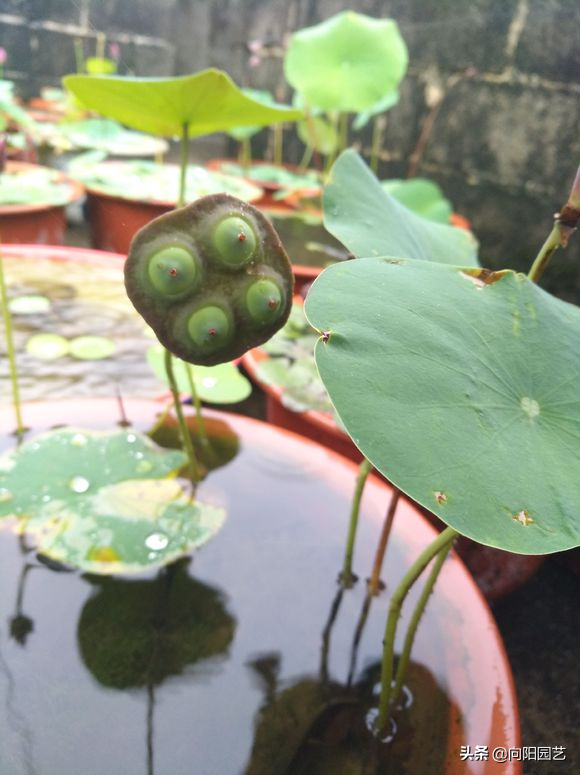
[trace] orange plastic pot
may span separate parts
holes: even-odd
[[[355,464],[304,438],[246,417],[213,412],[207,414],[239,439],[239,454],[200,483],[197,498],[227,505],[228,517],[223,530],[198,552],[189,572],[228,609],[236,631],[232,646],[211,662],[211,670],[188,668],[173,676],[166,686],[160,681],[136,688],[100,686],[79,659],[79,633],[88,610],[86,600],[100,593],[101,584],[123,584],[122,578],[102,581],[45,569],[24,597],[27,615],[38,620],[24,663],[14,648],[6,650],[7,667],[16,686],[26,677],[27,690],[20,702],[33,702],[45,734],[36,739],[35,754],[48,771],[79,771],[79,757],[96,756],[103,771],[130,768],[135,749],[126,740],[146,739],[160,771],[246,772],[256,729],[279,691],[325,678],[319,663],[321,633],[324,629],[332,682],[345,682],[351,663],[351,640],[365,592],[361,581],[345,593],[333,633],[325,628],[328,610],[337,592],[335,569],[340,565],[352,493],[357,471]],[[444,566],[417,635],[412,657],[421,674],[431,675],[429,686],[445,693],[445,705],[423,707],[418,728],[406,727],[413,744],[414,773],[433,771],[433,749],[445,775],[521,775],[521,762],[495,763],[491,752],[520,746],[519,717],[510,667],[493,616],[460,559],[453,552]],[[116,399],[26,404],[23,421],[38,433],[58,423],[99,430],[113,428],[119,419]],[[437,534],[412,505],[401,501],[385,568],[386,588],[391,591],[418,554]],[[371,476],[364,494],[355,555],[355,569],[364,572],[371,559],[392,491],[386,483]],[[380,660],[382,634],[388,607],[388,592],[383,592],[370,607],[354,672],[355,681]],[[7,577],[0,596],[0,615],[4,621],[13,614],[12,594],[22,564],[28,561],[14,536],[0,532],[0,565]],[[142,431],[152,426],[158,407],[145,400],[125,400],[127,420]],[[2,751],[12,761],[25,763],[19,730],[7,724]],[[278,664],[266,694],[250,668],[258,657]],[[461,746],[488,747],[488,761],[461,760]],[[134,712],[140,703],[155,713],[155,723],[144,729],[145,712]],[[5,432],[11,427],[9,408],[1,407],[0,426]],[[224,717],[228,720],[229,745],[215,747],[223,732]],[[91,731],[80,752],[76,743],[90,719]],[[420,590],[413,589],[403,612],[405,621]],[[434,736],[434,725],[444,721],[445,735]],[[14,445],[14,438],[3,435],[0,448]],[[63,705],[70,706],[68,724],[60,718]],[[422,695],[416,695],[410,713],[417,712]],[[160,632],[163,615],[157,601],[157,620]],[[100,643],[98,621],[90,632]],[[405,758],[410,744],[403,737],[401,744]],[[156,703],[145,706],[154,688]],[[51,670],[41,670],[49,654]],[[231,686],[236,686],[236,700],[232,704]],[[59,695],[58,709],[50,698]],[[181,712],[180,697],[189,713]],[[145,583],[141,576],[130,584]],[[62,745],[54,747],[56,733]],[[163,575],[168,586],[173,576]]]
[[[37,204],[0,205],[0,241],[7,243],[19,243],[49,245],[59,245],[63,243],[66,226],[66,205],[71,203],[81,198],[83,194],[83,187],[60,172],[57,181],[66,183],[69,189],[68,202],[62,205]],[[31,170],[39,167],[25,162],[9,161],[5,167],[8,172]]]

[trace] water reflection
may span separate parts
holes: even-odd
[[[154,732],[155,688],[171,676],[178,676],[194,667],[198,670],[211,670],[212,660],[227,658],[237,622],[227,610],[225,598],[220,591],[195,580],[188,573],[189,559],[184,559],[164,568],[154,579],[134,581],[104,577],[85,577],[94,587],[94,594],[84,605],[78,622],[77,637],[81,657],[86,667],[101,685],[118,690],[145,689],[147,694],[146,731],[146,758],[148,775],[154,774]]]

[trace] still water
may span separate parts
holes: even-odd
[[[238,439],[238,454],[209,475],[199,488],[200,499],[226,507],[229,515],[221,532],[195,555],[161,571],[135,578],[90,576],[46,566],[16,535],[0,530],[0,772],[4,775],[291,775],[386,775],[442,775],[449,755],[458,765],[459,742],[488,727],[492,715],[508,706],[497,693],[503,678],[492,653],[480,653],[478,670],[491,674],[490,686],[474,694],[470,650],[491,623],[472,584],[460,603],[453,599],[465,573],[457,560],[447,563],[440,580],[441,594],[433,598],[419,631],[409,683],[413,699],[409,709],[399,714],[399,730],[392,744],[377,748],[364,725],[365,714],[373,707],[388,595],[373,600],[358,648],[353,651],[353,640],[365,599],[362,580],[339,599],[337,583],[355,471],[345,466],[336,477],[336,458],[319,446],[308,452],[300,439],[290,436],[283,450],[278,430],[229,415],[224,420]],[[377,483],[366,489],[354,568],[363,577],[368,573],[388,501],[388,493]],[[429,530],[404,512],[389,552],[385,577],[388,590],[420,546],[429,538]],[[87,415],[87,404],[68,402],[28,408],[26,421],[38,430],[60,420],[77,426]],[[109,427],[117,421],[115,402],[91,402],[92,425]],[[151,426],[154,411],[148,402],[128,402],[127,415],[141,430]],[[448,729],[456,735],[452,752],[445,750]],[[479,774],[478,762],[456,772]],[[451,655],[443,650],[448,638],[453,644]]]

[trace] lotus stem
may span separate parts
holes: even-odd
[[[274,163],[280,165],[282,164],[283,158],[283,125],[280,123],[274,125],[273,129],[274,145]]]
[[[193,368],[190,363],[185,363],[186,370],[191,396],[195,410],[197,423],[197,427],[201,442],[205,445],[209,445],[209,441],[202,412],[202,406],[195,385]]]
[[[368,584],[368,594],[375,597],[380,591],[380,575],[389,539],[391,532],[398,503],[401,495],[401,491],[394,487],[384,522],[370,578]]]
[[[188,124],[184,123],[182,127],[182,133],[180,141],[180,173],[179,192],[177,206],[179,208],[184,206],[186,202],[186,188],[189,145]]]
[[[369,474],[372,469],[372,465],[365,457],[359,467],[359,471],[356,479],[351,510],[344,561],[343,568],[340,578],[343,587],[348,588],[352,587],[355,581],[352,571],[352,565],[354,546],[360,511],[360,506],[363,492],[366,481]]]
[[[395,638],[397,625],[401,614],[402,606],[412,586],[433,558],[445,547],[451,544],[458,534],[453,528],[447,527],[432,543],[428,545],[414,562],[404,576],[391,597],[385,632],[384,640],[381,676],[381,693],[379,701],[379,712],[376,723],[377,730],[381,732],[387,728],[389,720],[389,714],[391,699]]]
[[[5,331],[5,339],[8,357],[12,396],[12,401],[14,410],[16,425],[16,432],[19,440],[21,440],[24,434],[24,426],[21,411],[21,404],[18,380],[18,376],[14,344],[13,335],[11,314],[8,306],[8,295],[5,281],[3,257],[0,255],[0,301],[2,305],[3,316]]]
[[[383,116],[376,116],[373,122],[373,126],[371,148],[370,167],[376,175],[378,172],[379,157],[382,144],[383,135],[386,123],[386,118]]]
[[[344,592],[344,588],[340,587],[335,596],[332,603],[328,619],[325,625],[322,635],[321,657],[320,668],[320,678],[322,683],[325,684],[328,682],[328,660],[332,630],[336,621],[341,604]]]
[[[536,257],[528,274],[528,278],[537,283],[558,247],[567,247],[568,241],[580,222],[580,167],[579,167],[568,198],[566,203],[556,215],[554,219],[554,224],[551,231]]]
[[[299,164],[299,168],[301,172],[305,172],[313,156],[313,146],[306,146],[304,153],[301,160]]]
[[[339,153],[346,149],[348,142],[348,112],[341,112],[339,115],[339,130],[338,153]]]
[[[198,465],[190,433],[185,421],[182,407],[173,368],[172,355],[169,350],[165,349],[165,366],[167,377],[173,397],[173,401],[183,448],[188,458],[193,490],[200,478]]]
[[[249,166],[252,160],[251,140],[248,136],[248,138],[244,138],[240,141],[239,154],[239,162],[241,166],[245,168]]]
[[[413,612],[406,634],[402,652],[401,652],[398,663],[392,700],[396,704],[399,700],[408,668],[411,652],[418,626],[424,613],[429,598],[445,561],[452,547],[452,541],[439,551],[419,599]]]
[[[83,46],[82,40],[79,38],[75,38],[74,43],[74,50],[76,73],[81,74],[85,72],[85,62]]]
[[[356,626],[351,649],[350,663],[349,672],[347,680],[347,686],[350,687],[354,679],[359,646],[368,617],[373,598],[368,593],[365,597],[359,618]]]

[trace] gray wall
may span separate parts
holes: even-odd
[[[470,218],[481,241],[484,264],[526,269],[550,227],[552,214],[563,202],[580,158],[580,49],[576,42],[580,21],[580,4],[575,0],[364,0],[349,3],[338,0],[57,0],[0,0],[0,44],[9,50],[7,76],[15,78],[26,94],[74,69],[73,37],[85,38],[87,51],[93,49],[97,31],[106,31],[108,40],[121,44],[121,71],[152,75],[187,72],[209,66],[223,67],[242,85],[270,87],[282,98],[286,92],[279,49],[292,29],[312,24],[348,7],[377,16],[392,16],[398,21],[410,49],[410,71],[403,85],[401,102],[389,114],[382,171],[386,175],[406,175],[425,122],[430,125],[420,157],[415,159],[418,172],[439,181],[460,212]],[[544,284],[570,300],[580,301],[580,239],[579,235],[566,252],[556,257]],[[247,42],[258,39],[267,43],[267,55],[258,66],[251,67]],[[300,148],[288,142],[287,155],[296,157]]]

